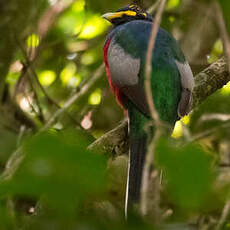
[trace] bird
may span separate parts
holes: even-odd
[[[103,47],[105,68],[110,88],[114,94],[117,101],[122,107],[128,116],[129,144],[129,159],[128,176],[126,188],[126,197],[125,208],[126,212],[133,209],[139,204],[143,170],[149,137],[146,126],[152,120],[144,86],[145,76],[146,54],[154,20],[152,16],[136,4],[131,4],[116,11],[104,14],[102,17],[110,22],[113,26],[107,36]],[[187,114],[190,110],[192,102],[192,93],[194,86],[194,80],[192,71],[178,43],[174,37],[163,28],[159,27],[156,37],[155,45],[152,54],[151,66],[152,68],[150,84],[151,84],[152,98],[157,112],[161,121],[173,128],[176,121]],[[154,136],[154,126],[151,130],[151,136]]]

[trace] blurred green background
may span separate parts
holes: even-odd
[[[111,28],[110,24],[100,17],[103,13],[114,11],[134,1],[78,0],[9,0],[5,2],[0,0],[0,123],[0,170],[2,174],[0,182],[0,229],[155,229],[153,221],[146,222],[138,215],[131,216],[127,223],[124,219],[124,200],[127,165],[127,153],[118,156],[112,153],[106,154],[87,150],[87,146],[108,131],[116,127],[124,117],[123,111],[117,104],[109,89],[103,66],[103,46],[106,35]],[[160,192],[161,196],[160,211],[162,222],[169,224],[164,229],[188,229],[189,223],[200,229],[214,229],[220,218],[223,207],[229,199],[230,157],[230,84],[227,84],[204,102],[189,115],[177,122],[171,140],[160,140],[157,150],[156,163],[163,173],[163,178]],[[223,56],[225,51],[216,15],[217,11],[214,0],[168,0],[162,20],[161,26],[170,32],[179,42],[190,64],[195,75]],[[228,0],[220,0],[220,4],[227,29],[230,32],[229,15],[230,4]],[[153,0],[135,1],[146,9],[150,9],[157,2]],[[74,103],[68,103],[70,98],[74,98],[84,88],[88,89],[77,98]],[[229,229],[230,219],[226,218],[221,228]],[[57,113],[64,106],[65,110]],[[55,117],[50,124],[50,118]]]

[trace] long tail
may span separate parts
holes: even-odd
[[[129,167],[127,184],[126,193],[126,213],[127,215],[127,211],[133,209],[135,205],[139,203],[140,198],[140,194],[142,179],[142,174],[145,160],[147,141],[147,136],[148,135],[144,134],[142,136],[138,137],[132,137],[132,135],[130,135],[130,140]]]
[[[126,191],[126,199],[125,212],[127,217],[128,211],[135,211],[135,207],[138,206],[140,200],[143,169],[144,167],[147,148],[148,136],[146,129],[146,125],[149,121],[149,118],[144,115],[132,102],[128,101],[128,105],[129,127],[129,138],[130,142],[129,159],[129,164],[127,184]]]

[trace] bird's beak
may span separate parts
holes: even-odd
[[[111,22],[112,20],[118,18],[122,18],[124,15],[133,17],[137,15],[137,13],[133,11],[129,10],[125,11],[123,11],[113,12],[107,13],[103,15],[102,16],[102,17]]]
[[[108,12],[110,13],[103,14],[102,17],[103,18],[109,21],[110,21],[115,18],[117,18],[120,14],[117,12],[111,13],[113,12]]]

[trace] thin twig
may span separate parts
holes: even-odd
[[[151,66],[153,50],[155,45],[156,37],[160,25],[161,19],[161,18],[166,2],[166,0],[162,0],[155,17],[149,42],[146,57],[145,75],[145,79],[144,83],[147,101],[150,109],[151,116],[156,124],[158,126],[160,122],[159,117],[154,104],[153,99],[152,91],[151,86],[151,82],[152,64]]]
[[[224,45],[228,63],[228,69],[230,73],[230,41],[226,27],[225,21],[223,15],[222,10],[218,2],[216,0],[214,3],[217,10],[216,11],[216,17],[218,24],[220,32]]]
[[[66,1],[58,0],[56,4],[51,7],[44,13],[39,22],[38,27],[38,34],[43,38],[44,38],[49,30],[49,29],[53,24],[58,15],[59,15],[65,10],[73,3],[76,1],[74,0]]]
[[[29,93],[23,92],[23,95],[27,102],[31,110],[31,112],[32,112],[36,115],[37,115],[38,118],[40,122],[43,122],[43,117],[40,113],[40,109],[39,108],[37,112],[37,110],[33,104],[29,95],[27,94]]]
[[[64,11],[69,7],[75,2],[75,0],[71,0],[67,1],[58,0],[55,4],[45,11],[44,13],[41,17],[38,23],[37,34],[38,34],[40,39],[40,43],[38,47],[34,50],[33,51],[32,55],[28,56],[29,58],[30,56],[30,61],[32,61],[34,62],[38,57],[42,47],[42,45],[41,45],[43,40],[46,36],[48,32],[52,26],[55,22],[57,17]]]
[[[210,114],[206,114],[202,115],[198,122],[198,125],[202,124],[202,122],[213,120],[224,121],[222,122],[227,121],[229,121],[230,119],[230,114],[214,113]]]
[[[21,125],[20,127],[20,131],[17,139],[17,145],[16,143],[17,148],[20,146],[21,142],[26,130],[26,126],[25,125]]]
[[[25,56],[29,65],[35,62],[39,55],[39,52],[41,48],[41,42],[43,38],[44,38],[55,21],[58,15],[59,15],[72,4],[75,0],[70,0],[68,3],[64,4],[62,0],[58,0],[56,4],[51,7],[46,11],[45,12],[41,18],[38,24],[38,33],[40,37],[40,44],[37,48],[32,57],[30,57],[29,61],[29,63],[27,58],[29,57],[25,51]],[[12,154],[6,165],[4,172],[0,175],[0,180],[7,180],[11,178],[17,170],[23,160],[25,156],[22,146],[21,146],[13,153]],[[73,96],[72,100],[76,100],[78,99],[77,95],[80,97],[82,94],[88,90],[85,86],[84,91],[82,90],[77,94]],[[68,103],[64,103],[64,107],[57,111],[58,112],[57,116],[63,112],[66,108],[67,107],[68,109]],[[29,68],[26,68],[24,73],[22,74],[26,74]],[[20,48],[21,46],[17,39],[15,39],[19,45]],[[71,105],[71,100],[66,101]],[[92,84],[96,81],[90,81]],[[47,128],[49,127],[47,122],[46,126]],[[42,129],[45,130],[45,127]],[[90,88],[91,84],[89,84]],[[103,67],[100,68],[103,69]]]
[[[196,135],[192,137],[191,138],[188,142],[189,143],[197,141],[207,137],[214,133],[217,133],[218,130],[222,128],[224,129],[229,128],[230,124],[229,122],[225,122],[220,125],[216,127],[206,130],[203,132],[199,133]]]
[[[146,216],[148,213],[148,195],[149,187],[150,171],[152,163],[154,159],[154,155],[155,149],[156,144],[161,135],[160,129],[156,129],[155,135],[154,136],[151,142],[148,147],[145,164],[144,167],[142,179],[141,196],[141,212],[143,216]],[[157,204],[159,204],[159,191],[157,191],[160,185],[156,183],[154,183],[155,187],[154,189],[155,193],[154,206],[156,207],[154,211],[155,217],[156,217],[159,212],[159,209],[157,208]]]
[[[48,121],[42,128],[40,131],[44,131],[48,129],[55,121],[60,115],[64,112],[74,103],[83,95],[87,92],[88,92],[91,87],[95,84],[100,77],[101,77],[104,70],[104,64],[101,64],[99,68],[97,69],[92,77],[80,90],[80,91],[75,94],[68,99],[60,109],[56,111],[53,115]]]
[[[29,56],[25,50],[24,49],[20,42],[16,39],[16,40],[21,51],[25,59],[26,63],[24,66],[24,74],[28,73],[28,71],[29,69],[31,73],[34,77],[37,84],[43,93],[47,98],[49,102],[51,102],[57,106],[59,107],[58,103],[55,102],[57,101],[55,101],[48,95],[46,91],[41,84],[38,79],[38,77],[34,69],[33,64],[34,64],[33,61],[30,60]],[[31,78],[28,80],[32,81],[30,82],[33,87],[32,80]],[[36,91],[35,88],[34,91]]]
[[[27,75],[30,86],[34,94],[34,96],[38,109],[38,117],[41,122],[44,122],[45,120],[43,113],[43,112],[39,99],[37,92],[33,84],[33,81],[29,73]],[[36,109],[35,111],[33,104],[30,102],[28,97],[27,96],[27,101],[28,101],[32,108],[35,112],[36,114]]]
[[[221,217],[215,229],[216,230],[221,230],[228,217],[230,213],[230,200],[228,200],[225,205],[223,209]]]
[[[36,72],[34,68],[34,62],[32,61],[30,61],[29,57],[23,47],[17,39],[17,42],[24,56],[26,63],[24,66],[23,76],[26,74],[30,74],[28,73],[30,70],[31,75],[33,75],[35,81],[38,86],[48,101],[48,102],[53,104],[54,105],[58,108],[60,109],[62,107],[51,97],[50,97],[46,90],[41,84],[39,80]],[[79,123],[70,113],[66,112],[66,113],[71,120],[80,128],[82,128],[82,127]],[[31,87],[33,87],[33,90],[36,94],[36,91],[31,81]],[[38,99],[38,95],[37,98],[37,102],[39,102]],[[32,80],[31,77],[30,80]],[[41,111],[40,108],[39,110]]]
[[[155,12],[159,5],[161,1],[162,0],[157,0],[153,5],[149,7],[147,11],[149,14],[153,14]]]
[[[20,84],[22,79],[24,79],[24,77],[27,77],[27,79],[31,88],[32,92],[33,90],[35,100],[37,105],[38,111],[35,109],[33,103],[31,102],[29,97],[26,91],[24,90],[23,89],[23,94],[30,106],[33,112],[37,115],[38,119],[42,122],[44,122],[44,118],[41,106],[39,100],[38,96],[34,87],[32,83],[32,81],[29,75],[28,74],[28,65],[24,63],[23,62],[23,67],[16,86],[16,89],[13,94],[13,98],[15,98],[17,91],[17,89]]]
[[[28,72],[28,69],[31,67],[32,63],[29,59],[30,55],[31,54],[27,54],[29,53],[25,51],[19,40],[18,41],[16,34],[15,36],[15,40],[17,43],[24,56],[26,60],[26,63],[23,63],[23,66],[20,78],[19,79],[19,80],[23,78],[25,76],[27,76],[28,81],[32,90],[34,93],[34,97],[37,103],[36,103],[38,108],[39,114],[38,112],[38,117],[41,122],[43,122],[45,121],[42,109],[40,103],[38,95],[34,86],[33,83],[32,79]],[[34,111],[36,115],[36,111],[33,106],[29,101],[28,99],[27,99],[30,104],[31,104],[31,107]]]
[[[151,116],[154,120],[155,134],[148,148],[146,157],[146,161],[144,167],[142,179],[141,194],[141,201],[140,206],[142,215],[146,215],[148,210],[147,211],[148,203],[148,198],[149,176],[150,170],[154,157],[154,153],[155,145],[160,135],[160,129],[157,127],[160,127],[161,123],[157,112],[153,101],[153,98],[151,86],[152,60],[153,49],[154,49],[156,38],[157,33],[160,25],[161,19],[162,14],[166,3],[166,0],[162,0],[157,11],[152,28],[152,30],[148,46],[146,58],[145,76],[145,80],[144,82],[147,101],[150,109]]]
[[[51,98],[44,87],[43,87],[38,79],[38,77],[33,67],[33,63],[31,63],[30,68],[31,73],[32,73],[37,84],[48,101],[50,103],[56,106],[56,108],[60,109],[61,107],[52,97]],[[66,115],[80,128],[82,128],[78,121],[69,113],[66,110]]]
[[[25,157],[25,155],[22,149],[22,146],[21,146],[14,152],[12,154],[7,162],[4,172],[1,174],[0,179],[1,180],[5,181],[6,180],[10,180],[17,170],[21,164],[21,163]]]
[[[53,123],[57,117],[58,117],[64,112],[75,102],[90,89],[101,76],[104,70],[104,65],[102,64],[96,71],[95,73],[88,83],[83,86],[80,91],[68,99],[61,109],[57,110],[55,114],[48,121],[43,127],[38,134],[43,131],[46,131]],[[14,174],[17,170],[21,163],[25,157],[25,154],[21,145],[11,156],[6,165],[6,167],[4,171],[0,177],[0,180],[7,180],[11,179]]]

